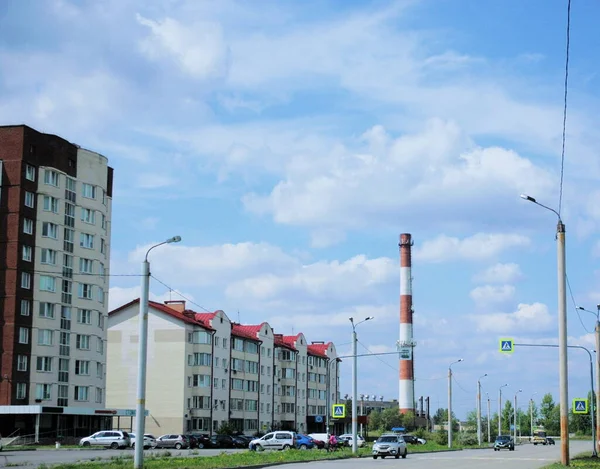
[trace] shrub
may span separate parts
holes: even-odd
[[[448,439],[447,430],[443,429],[442,429],[435,431],[434,437],[434,441],[438,444],[443,446],[448,444]]]
[[[458,435],[458,441],[461,445],[466,446],[477,445],[478,443],[477,439],[477,435],[473,433],[472,433],[463,432]]]

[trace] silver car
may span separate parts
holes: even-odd
[[[407,446],[402,436],[394,434],[384,434],[377,439],[373,446],[372,451],[373,460],[379,456],[383,459],[387,456],[394,456],[397,460],[400,456],[405,459],[407,455]]]
[[[130,438],[128,432],[111,430],[109,431],[99,431],[88,437],[82,438],[79,443],[80,446],[88,447],[91,446],[99,446],[108,447],[112,449],[125,448],[130,447]]]
[[[152,448],[156,447],[157,444],[156,439],[152,434],[144,434],[144,449],[148,448]],[[131,447],[135,450],[136,434],[134,433],[129,433],[130,438],[131,442]]]

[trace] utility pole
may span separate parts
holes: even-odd
[[[566,272],[565,233],[565,226],[559,216],[557,227],[557,250],[558,298],[559,332],[559,379],[560,401],[561,455],[561,463],[568,467],[570,460],[569,454],[568,389],[568,367],[567,344],[567,323],[566,300]]]
[[[514,440],[516,445],[517,437],[517,394],[523,391],[520,389],[515,393],[514,400]]]
[[[505,385],[500,386],[499,390],[498,411],[498,435],[502,435],[501,423],[501,419],[502,419],[501,415],[502,411],[502,388],[508,386],[508,384],[503,384]]]
[[[491,412],[491,403],[489,395],[490,394],[486,392],[487,398],[487,423],[488,439],[488,443],[491,443],[491,418],[490,420]]]
[[[453,431],[452,424],[452,381],[452,365],[463,361],[462,358],[454,362],[449,365],[448,374],[448,448],[452,448],[452,435]]]
[[[480,380],[488,375],[486,373],[478,379],[477,384],[477,431],[478,445],[480,446],[482,443],[481,419],[481,387]]]
[[[596,434],[597,438],[600,437],[600,303],[597,306],[597,316],[595,330],[596,356],[596,397],[595,401],[596,411]],[[598,440],[594,442],[598,446]],[[596,449],[600,451],[600,448]]]

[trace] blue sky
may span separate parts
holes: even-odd
[[[341,355],[350,353],[348,316],[377,318],[359,326],[359,351],[391,352],[398,338],[399,233],[410,232],[415,241],[413,262],[416,354],[416,396],[430,396],[433,408],[446,407],[447,365],[461,357],[466,361],[455,366],[454,409],[460,418],[475,407],[476,378],[488,372],[482,383],[495,408],[499,385],[509,382],[506,397],[523,388],[522,401],[558,390],[557,351],[552,349],[519,350],[511,357],[497,353],[498,337],[513,337],[521,343],[557,343],[555,216],[518,198],[524,192],[553,207],[558,207],[564,68],[566,1],[471,2],[466,0],[287,2],[108,0],[104,2],[10,0],[0,4],[0,124],[24,123],[107,155],[115,171],[112,230],[112,274],[135,274],[147,247],[178,233],[184,242],[152,251],[152,274],[208,310],[222,309],[232,318],[249,324],[268,320],[278,333],[304,332],[308,340],[334,340]],[[596,156],[599,76],[594,19],[600,14],[600,5],[590,0],[573,4],[569,106],[562,214],[567,227],[567,267],[575,301],[593,311],[600,302],[598,261],[600,220],[599,160]],[[359,392],[398,398],[397,360],[388,356],[361,359]],[[593,315],[576,312],[569,299],[568,342],[593,348]],[[586,394],[589,365],[584,353],[570,353],[570,398]],[[140,295],[137,277],[112,277],[110,303],[113,308]],[[151,288],[155,299],[177,298],[156,281]],[[342,394],[350,393],[350,362],[342,368]]]

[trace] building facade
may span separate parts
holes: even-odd
[[[321,342],[309,345],[303,334],[288,336],[276,334],[268,323],[245,325],[232,322],[223,311],[200,313],[188,310],[182,300],[162,303],[149,302],[146,407],[149,411],[145,431],[162,434],[191,432],[214,433],[225,424],[248,435],[273,429],[295,429],[301,432],[325,431],[328,405],[339,400],[338,360],[334,344]],[[114,408],[130,408],[135,406],[137,392],[138,328],[139,299],[110,311],[108,322],[107,405]]]
[[[105,408],[105,390],[107,301],[110,247],[112,186],[113,172],[106,157],[80,147],[57,136],[41,133],[25,125],[0,127],[0,348],[0,396],[1,432],[7,434],[15,429],[30,427],[30,416],[18,413],[17,405],[57,411],[37,413],[36,432],[56,425],[56,419],[51,415],[66,414],[65,408],[80,408],[82,415],[79,422],[69,420],[69,425],[89,427],[93,409]]]

